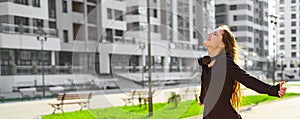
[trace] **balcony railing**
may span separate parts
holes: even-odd
[[[24,34],[37,36],[38,35],[37,30],[38,32],[38,27],[28,26],[19,25],[11,24],[1,23],[0,26],[0,32],[4,33],[19,34]],[[57,37],[58,35],[57,30],[55,29],[46,28],[42,28],[44,34],[48,37]]]
[[[115,36],[111,37],[104,37],[103,41],[102,42],[102,43],[107,44],[111,43],[126,44],[138,45],[141,44],[141,41],[137,41],[136,39],[132,37],[133,38],[128,37],[126,38],[119,36]],[[181,43],[169,42],[169,48],[172,49],[188,50],[205,51],[206,51],[205,47],[204,46],[200,46],[195,44]]]
[[[1,75],[37,75],[42,74],[42,66],[30,66],[18,65],[16,66],[1,66]],[[83,66],[44,66],[44,73],[47,74],[64,74],[81,73],[86,73],[86,72]]]

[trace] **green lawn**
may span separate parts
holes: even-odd
[[[54,114],[53,116],[52,114],[42,117],[42,119],[72,119],[76,118],[81,119],[120,119],[118,118],[127,119],[132,119],[147,118],[148,112],[148,108],[143,105],[141,107],[137,106],[125,106],[115,107],[105,108],[86,110],[73,112]],[[157,103],[153,105],[153,112],[154,110],[153,117],[150,117],[154,119],[177,118],[181,118],[193,116],[198,115],[203,113],[203,106],[201,107],[198,105],[196,101],[183,101],[179,103],[178,108],[175,108],[174,104],[162,103]],[[255,95],[251,96],[244,96],[242,102],[242,106],[250,105],[273,100],[280,100],[280,98],[272,97],[265,95]],[[284,98],[286,98],[294,96],[300,96],[300,94],[296,93],[287,93]]]
[[[300,86],[300,84],[284,84],[284,86]]]

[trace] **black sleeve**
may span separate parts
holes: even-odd
[[[234,63],[232,59],[227,58],[228,65],[227,66],[228,71],[227,74],[229,77],[230,78],[231,78],[238,81],[247,87],[253,90],[254,90],[259,93],[264,94],[268,94],[270,96],[274,96],[279,97],[278,93],[279,89],[280,89],[279,84],[275,86],[272,86],[263,82],[256,78],[248,74],[245,70],[241,69],[238,65]]]
[[[205,69],[202,69],[201,82],[201,89],[199,99],[201,104],[205,103],[204,102],[204,99],[206,94],[206,90],[205,90],[203,81],[204,79],[202,77],[204,70]],[[204,66],[201,67],[204,68]]]
[[[201,92],[199,98],[201,104],[205,103],[204,102],[204,100],[206,92],[203,86],[203,83],[201,83]]]

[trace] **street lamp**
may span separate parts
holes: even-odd
[[[273,40],[274,39],[272,43],[273,45],[273,49],[272,47],[273,52],[273,56],[272,60],[273,58],[272,69],[273,69],[272,72],[272,76],[273,86],[275,83],[275,78],[276,64],[277,60],[276,62],[276,53],[277,55],[276,51],[277,47],[276,45],[277,35],[277,19],[279,16],[274,14],[270,14],[272,15],[269,15],[270,19],[270,23],[275,26],[272,26],[275,28],[273,28],[275,31],[274,35],[273,38],[274,36]]]
[[[244,58],[244,67],[246,71],[247,69],[247,61],[248,59],[247,58],[248,52],[244,51],[246,52],[243,52]]]
[[[37,30],[38,37],[37,35],[37,40],[40,41],[41,45],[41,49],[42,53],[41,51],[42,57],[41,55],[42,63],[42,85],[43,97],[45,97],[45,86],[44,71],[44,59],[43,61],[44,55],[44,42],[47,41],[47,37],[44,33],[42,28],[40,27],[38,27],[38,32]]]
[[[285,53],[283,52],[280,53],[281,57],[280,55],[281,61],[281,81],[285,80],[283,79],[284,77],[283,71],[284,69],[283,62]]]
[[[144,69],[145,63],[145,56],[144,51],[145,47],[145,43],[141,42],[139,46],[140,50],[141,48],[142,56],[142,67],[141,72],[142,70],[142,85],[144,89],[144,77],[145,67]]]

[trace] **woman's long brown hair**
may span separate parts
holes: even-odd
[[[221,29],[223,29],[223,38],[222,40],[225,45],[225,50],[227,55],[231,55],[232,56],[235,63],[237,64],[238,60],[238,46],[234,35],[231,31],[229,27],[226,25],[222,25],[218,27]],[[238,81],[234,80],[233,91],[230,102],[231,102],[232,106],[236,109],[238,109],[240,105],[241,99],[242,98],[241,93],[240,83]]]

